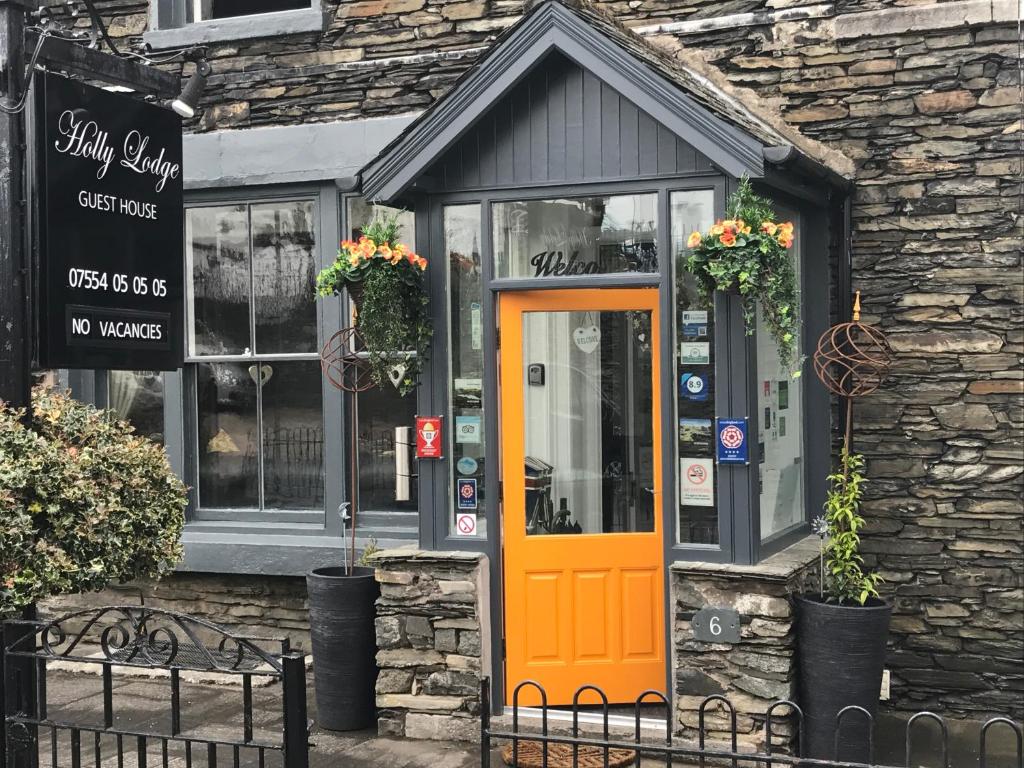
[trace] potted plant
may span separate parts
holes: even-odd
[[[318,296],[339,295],[346,290],[355,308],[355,326],[361,348],[343,354],[343,365],[365,367],[373,383],[382,386],[391,381],[403,396],[415,388],[428,351],[432,331],[423,276],[428,262],[399,240],[398,214],[378,214],[357,241],[343,240],[336,261],[317,276]],[[350,499],[342,513],[343,526],[351,524],[351,538],[345,538],[345,565],[315,569],[306,575],[318,721],[323,728],[342,731],[362,729],[372,724],[376,716],[375,701],[376,663],[375,602],[380,592],[372,569],[365,564],[372,547],[367,547],[358,565],[356,560],[358,493],[358,386],[352,386]]]
[[[757,305],[761,306],[763,320],[777,346],[781,363],[789,368],[798,362],[794,359],[799,327],[798,312],[799,298],[794,266],[790,249],[794,241],[794,228],[791,222],[777,223],[770,201],[755,194],[748,178],[744,177],[727,203],[727,218],[716,222],[706,234],[695,230],[688,239],[687,269],[694,274],[702,294],[708,301],[715,290],[736,293],[741,297],[747,335],[753,334],[756,327]]]
[[[823,515],[813,523],[822,540],[819,592],[796,596],[799,700],[805,716],[804,757],[868,761],[868,724],[862,713],[851,712],[844,718],[837,743],[837,714],[848,706],[860,707],[874,718],[879,698],[892,607],[879,598],[880,575],[869,570],[860,551],[860,532],[866,524],[859,511],[865,481],[863,458],[852,450],[852,400],[869,394],[880,386],[892,362],[891,350],[881,331],[860,322],[860,292],[854,302],[852,322],[842,323],[827,330],[819,340],[813,369],[829,391],[846,399],[845,432],[837,469],[828,476],[829,485]]]
[[[366,361],[372,381],[382,386],[390,380],[403,395],[413,390],[428,353],[432,332],[423,273],[427,267],[427,260],[399,241],[398,214],[383,215],[379,212],[357,241],[346,240],[342,242],[335,262],[319,273],[316,288],[318,296],[340,295],[345,289],[356,310],[355,324],[367,355]]]

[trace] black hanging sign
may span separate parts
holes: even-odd
[[[106,91],[50,73],[42,74],[37,124],[38,152],[39,274],[37,284],[38,365],[45,368],[172,370],[183,365],[184,287],[182,142],[180,118],[170,110],[142,101],[136,95]]]

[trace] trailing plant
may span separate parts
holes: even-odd
[[[334,263],[319,273],[316,288],[318,296],[338,295],[346,289],[357,307],[356,324],[367,352],[369,373],[374,382],[380,386],[391,380],[403,395],[414,389],[428,353],[432,331],[423,276],[428,261],[398,240],[400,232],[397,214],[385,215],[378,213],[358,241],[344,240]]]
[[[866,572],[860,549],[860,531],[865,522],[859,512],[863,484],[866,480],[863,473],[864,459],[844,448],[841,454],[840,470],[828,475],[829,487],[824,508],[825,512],[824,561],[822,591],[829,600],[842,604],[864,604],[869,597],[878,597],[877,585],[882,581],[880,574]]]
[[[99,590],[112,583],[163,575],[181,558],[180,540],[187,497],[185,487],[172,471],[162,447],[135,433],[131,426],[110,413],[76,401],[67,394],[38,387],[33,391],[31,417],[26,424],[24,410],[0,405],[0,616],[53,595]]]
[[[737,291],[741,295],[747,335],[751,335],[756,328],[757,304],[761,306],[763,319],[777,347],[781,363],[786,368],[798,367],[795,353],[800,324],[798,315],[799,297],[791,250],[794,240],[794,228],[791,222],[777,223],[770,201],[755,194],[748,178],[744,177],[727,204],[727,219],[717,221],[706,234],[694,230],[686,245],[692,250],[687,258],[687,268],[695,276],[705,300],[709,301],[714,291]]]

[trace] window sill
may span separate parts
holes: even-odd
[[[252,39],[313,32],[322,32],[326,29],[327,15],[317,7],[198,22],[175,28],[152,30],[143,34],[143,41],[157,50],[220,42]]]
[[[340,537],[332,534],[306,535],[284,535],[278,531],[238,533],[223,530],[213,531],[196,530],[199,526],[189,523],[182,534],[184,557],[177,567],[177,571],[228,574],[254,574],[300,576],[315,568],[342,564],[344,558]]]
[[[754,565],[746,565],[706,562],[687,562],[677,561],[671,564],[671,572],[679,574],[710,575],[731,578],[751,577],[769,581],[778,581],[785,582],[818,559],[820,552],[820,539],[814,534],[804,537],[787,547]]]

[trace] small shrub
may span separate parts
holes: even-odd
[[[187,497],[185,487],[170,468],[163,448],[134,433],[133,427],[111,414],[73,400],[69,395],[38,387],[33,393],[30,427],[20,421],[24,413],[0,403],[0,615],[50,596],[100,590],[109,584],[143,577],[159,577],[181,559],[180,539]]]

